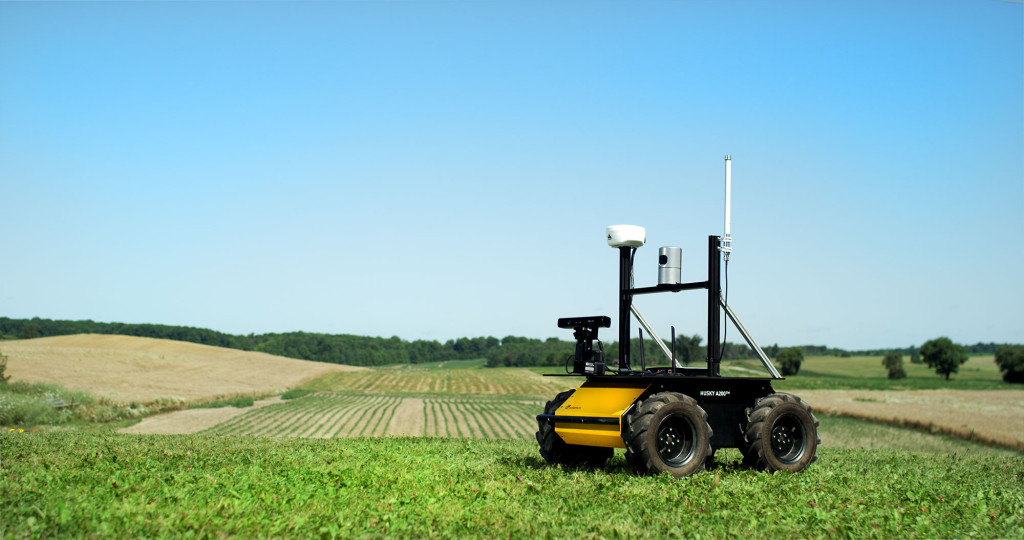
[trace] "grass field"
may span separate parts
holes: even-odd
[[[332,372],[301,384],[296,391],[246,407],[182,410],[145,419],[135,430],[152,421],[173,433],[175,418],[205,422],[202,433],[191,435],[141,435],[112,433],[100,424],[82,424],[0,433],[0,538],[73,537],[252,537],[450,536],[467,537],[849,537],[861,538],[948,537],[1006,538],[1024,536],[1024,461],[1017,451],[866,421],[821,414],[819,460],[800,475],[764,474],[741,468],[737,450],[720,450],[715,457],[718,467],[685,479],[636,477],[626,468],[621,449],[603,469],[588,471],[546,466],[532,437],[544,402],[580,379],[542,377],[532,369],[483,369],[479,360]],[[981,365],[948,383],[931,373],[915,372],[914,377],[942,382],[942,391],[914,389],[925,383],[894,383],[870,371],[880,358],[810,359],[804,365],[815,369],[781,383],[796,385],[798,394],[813,395],[829,379],[848,386],[885,389],[851,401],[856,404],[892,408],[961,388],[968,413],[983,414],[1022,402],[1014,392],[963,392],[965,384],[1005,390],[996,372]]]
[[[365,536],[420,537],[611,537],[774,538],[809,537],[898,538],[1020,538],[1024,533],[1024,463],[1018,457],[918,454],[887,450],[862,451],[821,448],[819,461],[802,474],[766,474],[738,468],[735,461],[688,478],[637,477],[628,472],[620,455],[599,471],[569,470],[545,465],[529,441],[424,438],[352,439],[122,435],[54,432],[0,435],[0,538],[74,537],[342,537]]]
[[[898,390],[921,389],[954,389],[983,390],[1015,388],[1011,384],[1003,382],[992,355],[971,356],[948,381],[923,364],[911,364],[908,357],[904,357],[904,368],[907,374],[906,379],[890,380],[881,362],[882,357],[868,356],[839,357],[831,356],[813,356],[805,358],[798,373],[776,383],[776,387],[781,390],[810,389],[891,389]],[[769,376],[759,360],[747,359],[722,362],[721,367],[722,375],[743,377],[758,376]],[[529,369],[539,374],[564,373],[564,366],[542,366]]]

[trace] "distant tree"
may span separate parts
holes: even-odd
[[[700,335],[696,334],[692,336],[677,335],[675,347],[677,361],[680,361],[683,365],[688,365],[692,362],[700,360],[704,356],[705,352],[700,345],[702,339]]]
[[[963,347],[954,343],[948,337],[940,337],[926,342],[922,345],[920,352],[923,362],[930,367],[934,368],[937,374],[944,375],[947,382],[951,374],[957,373],[960,366],[967,361],[968,357]]]
[[[1003,375],[1003,380],[1012,383],[1024,383],[1024,346],[1018,345],[1005,345],[998,347],[995,356],[995,361]]]
[[[39,337],[39,325],[33,322],[23,326],[21,330],[17,336],[21,339],[31,339]]]
[[[906,373],[903,367],[903,355],[898,351],[894,351],[887,354],[882,360],[882,364],[888,371],[888,379],[901,379],[906,377]]]
[[[780,365],[781,372],[784,376],[797,374],[803,361],[803,353],[801,349],[796,347],[779,350],[776,360]]]
[[[7,365],[7,357],[0,353],[0,385],[6,385],[7,381],[10,379],[10,375],[4,375]]]
[[[511,345],[517,343],[521,343],[526,342],[530,339],[528,338],[510,335],[501,339],[501,345]]]

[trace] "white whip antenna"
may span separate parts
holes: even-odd
[[[731,251],[731,182],[731,155],[725,156],[725,219],[724,224],[725,228],[720,250],[724,253],[724,260],[728,262]]]

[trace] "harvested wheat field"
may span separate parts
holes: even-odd
[[[921,428],[970,440],[1024,450],[1024,390],[971,391],[957,390],[879,391],[875,390],[802,390],[795,393],[813,406],[815,411],[907,427]]]
[[[169,340],[113,335],[73,335],[4,342],[2,351],[9,358],[7,371],[16,381],[56,383],[70,389],[85,390],[96,396],[119,401],[136,401],[147,402],[165,398],[199,401],[221,396],[267,394],[290,388],[330,372],[362,370],[366,368],[321,363],[287,358],[256,352],[244,351]]]

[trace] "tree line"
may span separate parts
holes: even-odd
[[[441,343],[433,340],[405,341],[396,336],[388,338],[351,335],[297,332],[236,335],[196,327],[150,324],[107,323],[88,320],[77,321],[41,319],[14,319],[0,316],[0,337],[7,339],[22,339],[79,334],[111,334],[174,340],[249,351],[254,351],[295,358],[330,363],[364,366],[425,363],[461,359],[482,358],[488,349],[499,346],[502,341],[494,337],[460,338]]]
[[[405,341],[396,336],[388,338],[351,335],[297,332],[236,335],[198,327],[151,324],[109,323],[86,320],[15,319],[0,316],[0,339],[22,339],[79,334],[112,334],[173,340],[277,355],[322,362],[364,366],[425,363],[451,360],[484,358],[489,367],[562,366],[575,351],[575,341],[555,338],[541,339],[516,336],[459,338],[442,342],[431,340]],[[684,364],[704,362],[706,350],[699,335],[676,337],[675,347],[677,359]],[[756,358],[754,353],[747,345],[726,343],[722,353],[722,360]],[[667,365],[667,361],[654,341],[649,338],[643,342],[644,357],[654,364]],[[618,343],[611,342],[603,345],[606,359],[618,358]],[[635,363],[639,364],[641,346],[639,338],[634,338],[631,345]],[[765,349],[771,357],[780,350],[776,344]]]

